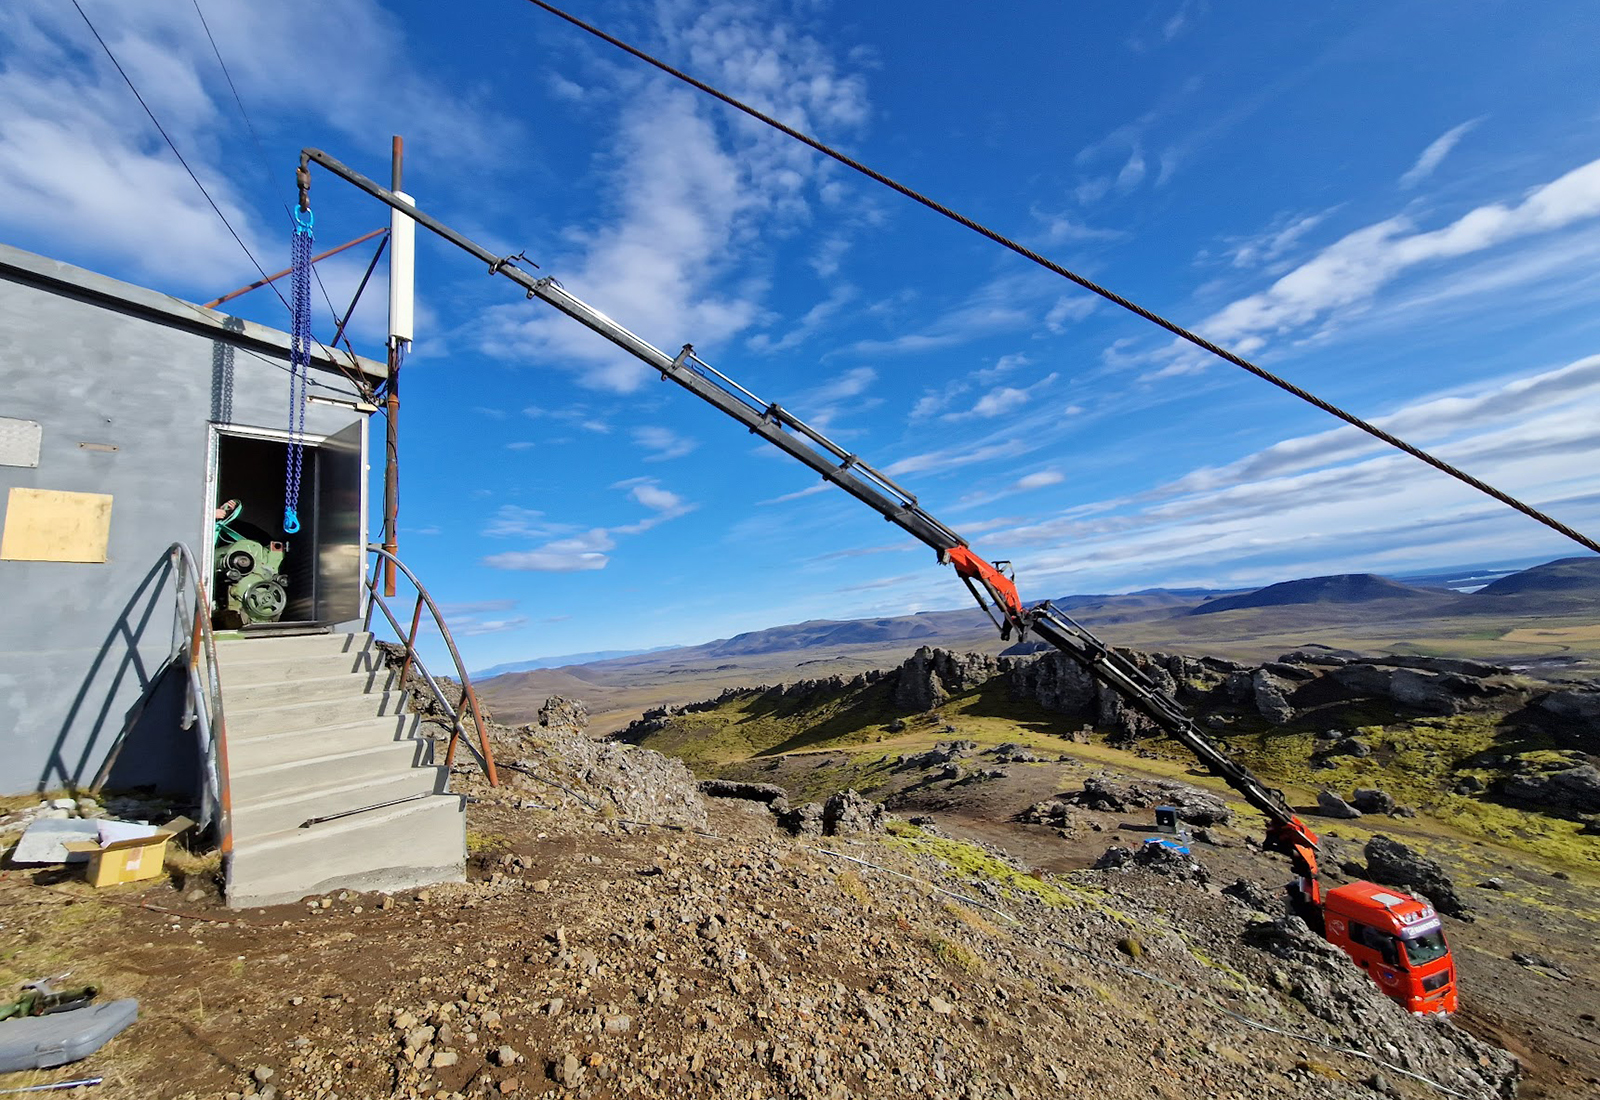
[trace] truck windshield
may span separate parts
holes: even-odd
[[[1401,939],[1409,965],[1414,967],[1437,960],[1447,954],[1448,949],[1441,931],[1436,931],[1412,938]]]

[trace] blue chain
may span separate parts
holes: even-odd
[[[310,347],[312,343],[310,283],[314,217],[308,208],[294,213],[296,225],[292,241],[292,324],[290,354],[291,369],[289,423],[290,440],[287,452],[285,498],[283,530],[288,535],[300,531],[298,508],[302,474],[305,407],[309,379]]]

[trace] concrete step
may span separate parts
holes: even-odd
[[[410,767],[408,763],[397,771],[392,765],[386,770],[351,781],[329,784],[326,773],[313,765],[276,773],[256,774],[245,796],[235,789],[232,806],[232,824],[236,836],[261,837],[298,827],[307,820],[417,795],[442,793],[448,778],[444,767]],[[285,781],[297,774],[303,779],[324,781],[321,786],[307,786]],[[281,781],[271,784],[262,781],[275,778]]]
[[[251,685],[356,673],[370,673],[385,668],[382,651],[372,647],[351,652],[268,654],[255,651],[249,656],[238,654],[225,657],[218,651],[225,687],[230,689]]]
[[[369,717],[353,721],[306,728],[279,734],[270,731],[250,737],[235,737],[230,714],[227,752],[231,775],[366,749],[400,746],[412,749],[423,743],[415,737],[419,719],[416,715],[401,715],[384,718]]]
[[[217,637],[218,658],[226,669],[231,660],[247,660],[268,657],[285,657],[293,655],[354,655],[372,648],[373,637],[372,633],[327,633],[320,634],[273,636],[223,635]]]
[[[365,672],[336,672],[330,669],[297,674],[285,673],[251,683],[240,683],[230,676],[225,685],[227,714],[323,699],[345,699],[368,693],[383,693],[395,688],[398,682],[397,669]]]
[[[417,801],[363,813],[304,829],[292,828],[253,838],[237,837],[229,870],[229,905],[235,909],[287,903],[334,890],[380,891],[391,892],[426,884],[465,880],[465,801],[457,795],[433,795]]]
[[[416,739],[398,739],[349,746],[318,743],[301,755],[262,756],[243,767],[230,757],[230,792],[232,804],[237,807],[281,796],[287,792],[380,781],[399,772],[428,765],[427,743]]]
[[[225,711],[227,730],[230,745],[246,740],[351,723],[377,716],[388,717],[406,714],[407,693],[392,690],[370,694],[352,694],[346,697],[322,698],[254,707],[238,707],[228,704]],[[294,699],[293,690],[286,685],[283,697]],[[225,687],[224,699],[226,704],[230,698]]]

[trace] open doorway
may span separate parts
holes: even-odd
[[[213,575],[213,624],[220,629],[271,630],[330,625],[360,618],[364,559],[363,420],[332,436],[306,442],[302,449],[298,532],[284,531],[288,446],[286,439],[216,431],[211,501],[214,516]]]

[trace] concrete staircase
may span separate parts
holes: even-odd
[[[273,905],[339,889],[391,891],[465,878],[465,800],[444,792],[448,770],[426,764],[427,744],[417,736],[419,717],[407,712],[405,695],[369,634],[315,634],[290,636],[218,638],[218,651],[226,726],[233,837],[228,903],[235,908]],[[359,812],[304,828],[306,820],[354,810]]]

